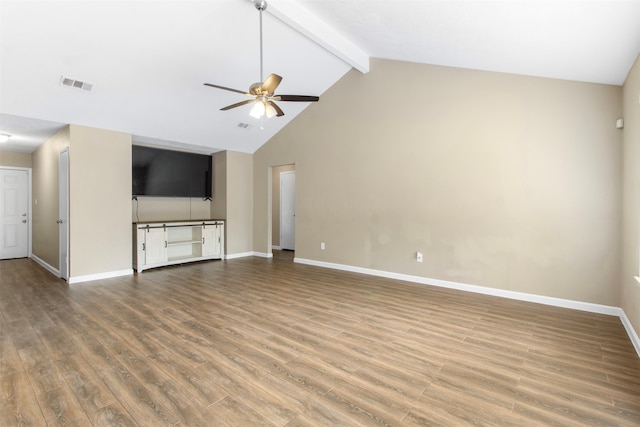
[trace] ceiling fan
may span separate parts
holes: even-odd
[[[251,85],[248,92],[218,85],[207,83],[203,84],[207,86],[243,94],[252,98],[221,108],[222,112],[228,110],[255,102],[255,106],[251,110],[250,115],[256,118],[261,118],[266,115],[267,118],[284,116],[284,112],[280,108],[274,101],[301,102],[317,102],[320,98],[316,96],[298,95],[276,95],[275,91],[283,78],[276,74],[270,74],[266,79],[263,79],[263,51],[262,28],[262,12],[267,9],[267,4],[266,0],[255,0],[255,7],[260,13],[260,76],[261,82],[255,83]]]

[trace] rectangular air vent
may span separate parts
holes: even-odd
[[[60,84],[64,86],[72,87],[80,89],[87,91],[91,91],[93,87],[93,84],[73,79],[63,76],[61,76],[60,80]]]

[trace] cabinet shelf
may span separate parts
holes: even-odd
[[[133,227],[134,251],[134,268],[139,272],[151,268],[194,261],[198,261],[224,258],[224,222],[219,220],[207,220],[205,221],[190,221],[135,223]]]
[[[169,241],[167,242],[167,246],[185,245],[192,244],[200,244],[203,242],[200,240],[182,240],[180,241]]]

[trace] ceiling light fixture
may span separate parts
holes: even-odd
[[[262,117],[264,115],[265,111],[265,107],[263,102],[260,101],[255,103],[254,107],[252,108],[250,112],[250,116],[251,116],[258,119]]]
[[[264,117],[268,118],[284,116],[284,112],[279,108],[275,101],[299,102],[318,102],[319,96],[295,95],[277,95],[274,93],[283,78],[276,74],[270,74],[265,81],[263,78],[263,48],[262,13],[266,10],[267,6],[266,0],[254,0],[255,8],[259,11],[260,53],[260,82],[252,84],[248,91],[244,91],[223,86],[207,83],[204,85],[249,96],[251,99],[243,101],[221,108],[222,112],[228,110],[252,103],[256,103],[250,111],[250,116],[261,120],[261,130],[264,126]]]
[[[0,143],[3,143],[8,141],[11,136],[10,134],[2,133],[0,135]]]
[[[277,111],[268,101],[264,100],[259,100],[250,111],[250,116],[259,119],[266,115],[267,118],[271,118],[277,115]]]

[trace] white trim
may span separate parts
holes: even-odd
[[[281,246],[277,245],[272,245],[272,250],[282,250]]]
[[[57,277],[60,277],[60,273],[59,270],[47,263],[37,256],[33,254],[29,257],[32,259],[44,268],[53,274]]]
[[[69,226],[70,210],[70,151],[68,146],[62,149],[58,154],[58,241],[59,245],[58,249],[60,276],[71,284],[70,277],[70,230]],[[66,153],[66,167],[63,169],[59,167],[64,153]],[[63,177],[65,181],[65,186],[64,195],[60,190],[61,188],[60,181]],[[62,250],[63,239],[60,238],[61,233],[64,236],[63,231],[67,231],[64,239],[65,249]],[[65,215],[61,215],[61,210],[64,210]],[[59,200],[64,197],[63,203]]]
[[[122,276],[133,275],[133,269],[126,269],[124,270],[114,271],[94,274],[86,275],[79,276],[69,277],[68,282],[69,284],[73,284],[78,283],[103,279],[118,277]]]
[[[266,258],[273,258],[273,254],[272,252],[266,253],[258,252],[254,251],[253,253],[252,251],[252,256],[254,256]]]
[[[300,258],[294,258],[294,262],[297,263],[358,273],[435,286],[464,291],[518,300],[565,308],[573,309],[607,315],[616,316],[620,318],[639,356],[640,356],[640,340],[631,323],[620,307],[610,306],[538,295],[466,284],[397,273],[333,263]]]
[[[29,214],[28,229],[28,256],[32,256],[33,231],[33,218],[34,214],[33,203],[33,193],[32,174],[33,176],[32,168],[27,168],[28,174],[28,194],[29,200],[28,205],[29,211],[28,216]]]
[[[620,314],[619,316],[622,323],[625,328],[630,339],[638,355],[640,355],[640,338],[634,329],[631,323],[623,309],[620,309]]]
[[[248,257],[253,255],[253,252],[245,252],[241,253],[231,254],[226,254],[225,257],[225,259],[229,260],[230,259],[234,259],[239,258]]]
[[[634,276],[635,280],[640,284],[640,277],[638,276]]]
[[[249,251],[251,252],[247,252],[232,254],[227,254],[224,259],[232,259],[248,257],[254,256],[266,258],[272,258],[274,254],[270,253],[265,253],[253,251]]]

